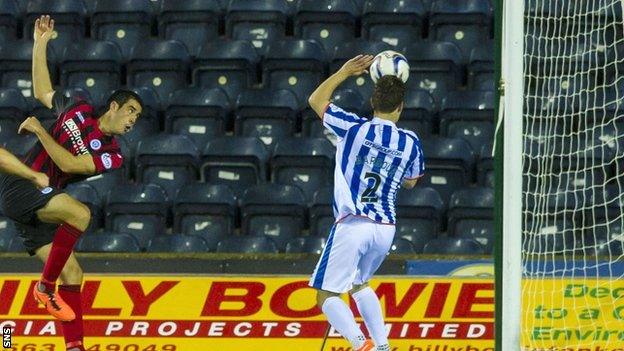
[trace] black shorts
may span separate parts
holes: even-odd
[[[58,189],[51,187],[40,190],[30,181],[19,177],[0,173],[0,207],[5,216],[14,220],[20,236],[24,241],[24,245],[31,256],[34,255],[37,249],[52,242],[57,228],[58,224],[43,223],[36,217],[36,212],[43,207],[55,196],[63,192]]]

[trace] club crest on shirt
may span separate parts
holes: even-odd
[[[105,153],[101,155],[101,160],[103,164],[106,169],[110,169],[112,166],[112,159],[110,154],[109,153]]]
[[[90,141],[90,145],[91,149],[96,151],[100,149],[102,145],[101,141],[97,139],[94,139]]]
[[[41,188],[41,193],[43,194],[47,194],[51,192],[52,192],[53,189],[50,187],[46,187],[42,189]]]

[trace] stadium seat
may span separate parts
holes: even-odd
[[[226,28],[226,35],[230,38],[250,41],[261,55],[264,55],[268,43],[282,40],[284,38],[287,19],[288,7],[285,0],[231,0],[228,7],[225,17]]]
[[[329,186],[320,189],[315,192],[309,209],[310,235],[327,237],[335,221],[333,206],[334,202],[333,187]]]
[[[6,217],[0,216],[0,252],[5,251],[8,249],[13,238],[18,235],[17,227],[16,229],[14,222],[10,219]]]
[[[473,225],[482,222],[489,222],[493,221],[494,191],[492,188],[479,188],[468,188],[459,190],[452,194],[447,212],[448,222],[448,232],[450,236],[461,236],[456,227],[465,221],[471,221]]]
[[[136,45],[149,38],[151,30],[151,17],[152,9],[149,0],[107,0],[97,2],[91,18],[91,37],[101,40],[106,40],[114,42],[119,46],[125,60],[129,59],[132,50]]]
[[[28,110],[27,102],[19,91],[15,89],[0,89],[0,120],[7,120],[16,123],[21,123],[26,116],[25,115]],[[17,128],[12,132],[17,135]]]
[[[298,7],[294,19],[294,28],[295,36],[305,39],[312,39],[318,42],[329,52],[339,43],[353,39],[355,36],[356,20],[358,18],[360,11],[351,0],[299,0]]]
[[[475,158],[472,148],[464,139],[451,138],[432,137],[422,140],[422,144],[423,152],[426,158],[426,166],[427,170],[423,179],[419,182],[419,186],[431,187],[437,190],[440,194],[444,203],[448,204],[451,194],[455,191],[466,186],[473,181]]]
[[[304,136],[328,139],[335,146],[337,142],[337,137],[325,128],[315,111],[313,111],[311,107],[307,107],[301,112],[302,124],[302,135]],[[338,88],[340,89],[335,90],[332,96],[332,102],[344,110],[358,114],[363,116],[363,112],[369,104],[367,103],[357,90]]]
[[[173,0],[162,0],[158,20],[158,31],[161,38],[181,41],[186,47],[191,56],[195,56],[199,47],[206,42],[214,39],[218,36],[220,7],[216,0],[187,0],[183,1]]]
[[[29,40],[18,40],[14,41],[4,41],[0,47],[0,83],[2,87],[18,89],[24,97],[34,99],[32,95],[32,57],[33,41]],[[54,49],[49,45],[47,51],[47,61],[52,83],[54,84],[57,80],[56,68],[57,56]]]
[[[20,16],[20,10],[15,0],[0,0],[0,38],[3,42],[15,39],[17,35],[18,20]]]
[[[410,64],[410,76],[406,84],[411,89],[424,89],[429,91],[439,103],[447,90],[454,90],[461,84],[462,78],[462,58],[461,53],[458,47],[452,43],[444,42],[421,42],[406,46],[403,53]]]
[[[134,154],[138,145],[140,141],[148,137],[158,133],[158,129],[155,125],[155,121],[151,120],[148,114],[145,116],[141,116],[135,123],[135,124],[131,130],[123,135],[124,138]],[[133,162],[135,160],[130,160],[126,159],[125,162],[129,161]]]
[[[71,183],[64,190],[67,194],[89,207],[91,214],[91,220],[89,226],[86,231],[89,232],[94,232],[103,226],[102,203],[96,189],[89,184],[81,183]]]
[[[286,245],[285,253],[308,253],[320,255],[322,251],[325,246],[327,241],[325,237],[311,236],[307,236],[303,237],[295,238],[289,241]]]
[[[86,31],[86,8],[83,0],[58,0],[54,1],[42,0],[32,0],[28,2],[24,19],[23,37],[32,39],[35,20],[42,15],[49,15],[54,21],[54,32],[49,43],[57,48],[62,49],[79,40],[85,37]]]
[[[228,113],[230,108],[226,94],[219,88],[207,89],[209,88],[188,88],[177,90],[172,93],[165,111],[165,130],[170,133],[185,135],[194,142],[197,147],[202,149],[211,138],[224,135],[226,129],[229,124],[229,115]]]
[[[79,184],[87,184],[93,187],[97,192],[99,199],[100,204],[105,204],[107,200],[108,194],[113,187],[127,183],[127,180],[124,176],[123,170],[116,170],[104,173],[92,176],[78,183]],[[128,160],[123,161],[128,163]]]
[[[217,247],[217,253],[250,253],[254,254],[261,253],[278,253],[277,247],[271,238],[264,236],[231,236],[220,241]]]
[[[483,246],[485,254],[492,254],[494,239],[494,220],[465,220],[455,224],[455,231],[460,238],[468,238],[473,239],[480,243]]]
[[[300,188],[304,193],[309,201],[311,201],[316,190],[320,188],[331,184],[333,180],[333,167],[334,163],[335,149],[327,139],[313,138],[283,138],[278,141],[271,159],[271,178],[272,182],[282,184],[294,185]]]
[[[192,80],[194,85],[209,88],[219,87],[226,92],[231,102],[235,101],[241,91],[250,87],[256,82],[256,71],[259,60],[259,56],[251,42],[242,40],[234,40],[218,39],[203,45],[200,50],[192,65]]]
[[[207,252],[208,248],[205,240],[198,236],[179,234],[174,234],[170,235],[160,235],[152,238],[147,249],[148,252],[164,252],[187,253]]]
[[[245,90],[238,96],[234,112],[235,118],[235,134],[247,137],[256,137],[263,141],[267,146],[274,146],[276,141],[282,138],[294,135],[297,125],[297,120],[298,102],[296,96],[291,92],[287,90],[281,90],[263,89],[261,90]]]
[[[22,253],[27,251],[26,247],[24,245],[24,241],[21,237],[17,236],[16,236],[11,239],[9,244],[7,248],[6,249],[7,252],[20,252]]]
[[[152,237],[164,233],[168,207],[166,194],[160,186],[152,184],[120,184],[112,188],[108,195],[105,211],[106,229],[118,232],[131,234],[136,238],[140,248],[145,248]]]
[[[241,213],[241,232],[253,235],[265,235],[274,240],[278,248],[283,251],[288,240],[299,235],[306,224],[305,220],[306,208],[304,194],[295,186],[272,184],[262,184],[247,189],[241,199],[240,207]]]
[[[234,231],[237,205],[235,196],[231,189],[224,185],[213,185],[202,183],[194,183],[183,186],[177,194],[173,204],[173,215],[174,217],[173,228],[174,233],[180,233],[199,236],[205,239],[209,251],[215,251],[218,241],[229,235]]]
[[[493,144],[489,143],[482,146],[480,153],[479,159],[477,165],[477,180],[479,185],[494,188],[494,176],[493,159],[492,152]]]
[[[416,253],[416,252],[412,244],[409,240],[403,238],[397,237],[395,237],[389,251],[389,254],[412,254]]]
[[[492,9],[489,0],[467,0],[463,1],[447,0],[437,0],[432,3],[431,11],[429,19],[430,33],[430,38],[434,40],[452,42],[456,44],[463,52],[464,62],[467,63],[471,50],[490,38],[490,26]]]
[[[494,126],[495,122],[494,103],[494,93],[481,91],[448,91],[443,101],[439,112],[440,124],[440,132],[442,136],[457,137],[465,139],[471,146],[475,150],[480,150],[482,145],[493,142],[494,136]]]
[[[83,40],[68,46],[63,53],[60,65],[61,86],[70,87],[78,87],[87,90],[95,97],[102,97],[107,93],[119,87],[121,80],[121,66],[122,58],[120,50],[114,43],[105,41]]]
[[[430,225],[424,221],[404,221],[401,217],[397,221],[395,237],[402,238],[411,242],[415,252],[419,254],[422,253],[424,246],[427,242],[437,237],[437,230],[432,231]]]
[[[0,119],[0,140],[4,141],[15,136],[19,126],[18,121],[15,121],[11,119]],[[1,145],[3,143],[1,142],[0,142]]]
[[[623,247],[624,239],[622,221],[619,219],[609,223],[607,222],[602,222],[586,229],[584,232],[582,243],[583,254],[587,256],[605,256],[611,258],[621,256],[623,253]]]
[[[180,42],[172,40],[144,40],[137,44],[134,48],[129,62],[127,66],[127,76],[128,84],[135,86],[148,86],[154,89],[162,101],[168,101],[170,92],[187,87],[187,72],[190,62],[190,58],[185,46]]]
[[[147,138],[139,142],[136,153],[135,159],[137,180],[148,183],[158,184],[166,190],[169,198],[173,199],[179,188],[185,184],[193,182],[197,179],[197,166],[199,158],[199,151],[192,141],[184,135],[158,134]]]
[[[15,134],[7,140],[3,140],[4,147],[18,158],[23,159],[32,148],[38,141],[37,137],[33,134],[19,135]]]
[[[551,221],[536,220],[536,221],[529,220],[523,229],[522,248],[522,252],[530,252],[533,254],[563,254],[564,250],[569,254],[571,254],[582,248],[582,244],[577,241],[581,234],[574,234],[579,228],[573,228],[572,223],[567,223],[561,220]],[[535,261],[530,264],[539,264]]]
[[[269,44],[265,58],[263,61],[263,75],[264,83],[274,89],[289,89],[295,94],[300,102],[304,102],[325,77],[325,68],[326,56],[321,46],[317,43],[311,40],[282,40],[284,41],[273,42]]]
[[[487,41],[487,42],[472,49],[467,69],[468,81],[468,88],[472,90],[494,90],[495,86],[489,83],[494,81],[494,45],[492,41]]]
[[[228,185],[238,196],[242,194],[247,187],[266,181],[267,177],[267,165],[269,154],[264,144],[258,138],[234,137],[216,138],[208,143],[202,154],[202,159],[200,169],[201,181],[207,183]]]
[[[384,1],[368,0],[364,4],[362,15],[362,36],[370,40],[377,41],[381,41],[398,48],[402,48],[407,44],[418,40],[422,37],[423,27],[423,23],[426,16],[426,11],[420,0],[411,1],[389,0]]]
[[[434,118],[435,114],[435,103],[428,91],[420,89],[407,90],[404,100],[404,107],[397,125],[398,127],[407,129],[413,131],[421,138],[425,138],[433,134],[435,125],[437,124]]]
[[[132,235],[124,233],[117,233],[106,232],[98,234],[82,236],[77,245],[76,250],[80,252],[120,252],[135,253],[140,251],[140,247],[138,242]]]
[[[481,244],[476,240],[464,238],[438,238],[430,241],[424,246],[423,251],[424,254],[434,254],[457,255],[484,255],[484,250]]]
[[[401,236],[407,236],[417,231],[426,231],[435,237],[442,227],[442,222],[444,217],[445,207],[440,194],[435,190],[431,188],[425,188],[417,187],[410,190],[400,190],[396,198],[397,231],[401,232]]]

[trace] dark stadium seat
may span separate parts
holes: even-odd
[[[0,216],[0,252],[5,251],[9,248],[12,239],[18,235],[18,232],[13,221],[6,217]]]
[[[15,39],[17,35],[18,20],[20,16],[20,10],[15,0],[0,0],[0,40],[5,41]]]
[[[423,251],[424,254],[434,254],[457,255],[480,255],[484,254],[484,247],[477,241],[472,239],[460,238],[438,238],[430,241],[424,246]]]
[[[305,236],[303,237],[295,238],[289,241],[286,245],[285,253],[308,253],[320,255],[322,251],[325,246],[327,241],[325,237],[311,236]]]
[[[482,222],[490,222],[493,220],[494,204],[494,190],[490,188],[475,187],[477,188],[468,188],[459,190],[452,194],[447,212],[448,222],[448,232],[450,236],[461,236],[462,233],[458,231],[457,227],[465,221],[470,221],[474,226]]]
[[[165,226],[168,207],[166,194],[160,186],[152,184],[120,184],[112,188],[108,195],[105,213],[106,229],[130,234],[137,238],[140,247],[145,249],[151,237],[164,233]]]
[[[327,237],[335,221],[333,206],[334,201],[333,186],[327,186],[316,191],[312,199],[309,210],[310,234],[311,235]]]
[[[127,181],[124,175],[123,170],[115,170],[113,171],[104,173],[92,176],[80,182],[91,186],[97,191],[99,199],[101,204],[105,204],[107,200],[108,194],[112,188],[122,184],[127,183]],[[128,163],[128,160],[123,161]]]
[[[457,137],[462,138],[469,142],[473,150],[480,150],[482,145],[493,142],[494,136],[495,115],[494,110],[494,93],[490,91],[448,91],[443,101],[439,112],[440,124],[440,132],[442,136]]]
[[[412,254],[416,253],[416,252],[412,244],[409,240],[403,238],[397,237],[395,237],[389,251],[389,254]]]
[[[3,140],[4,147],[9,151],[22,160],[30,150],[38,141],[37,137],[33,134],[19,135],[15,134],[7,140]]]
[[[274,89],[289,89],[296,95],[300,103],[306,101],[309,96],[325,77],[325,69],[326,55],[321,46],[313,40],[284,40],[276,42],[269,43],[265,58],[262,63],[264,82]]]
[[[277,247],[271,238],[264,236],[231,236],[220,241],[217,247],[217,252],[222,253],[278,253]]]
[[[281,90],[264,89],[260,90],[245,90],[237,98],[234,112],[235,118],[235,134],[240,136],[260,138],[266,145],[274,146],[276,141],[285,137],[293,136],[297,127],[297,122],[298,102],[296,96],[291,92],[287,90]]]
[[[324,127],[318,115],[309,106],[301,112],[302,120],[302,135],[305,136],[321,138],[326,138],[335,145],[337,141],[337,137]],[[332,102],[344,110],[361,115],[366,108],[369,105],[357,90],[339,88],[332,94]]]
[[[401,236],[405,236],[410,235],[410,232],[427,230],[431,235],[436,236],[442,226],[442,221],[444,217],[445,206],[439,193],[435,190],[430,188],[417,187],[413,189],[405,189],[399,190],[396,199],[397,227],[397,231],[401,232]]]
[[[124,252],[133,253],[140,251],[140,247],[138,242],[132,235],[124,233],[119,233],[105,232],[99,234],[83,236],[79,241],[76,248],[77,252]]]
[[[248,41],[239,40],[218,39],[204,44],[200,49],[192,64],[192,80],[194,85],[210,88],[218,86],[226,92],[230,101],[234,102],[241,91],[250,87],[257,81],[256,74],[259,57],[252,43]]]
[[[431,137],[422,140],[422,148],[427,161],[425,176],[419,182],[419,186],[427,186],[436,189],[440,194],[444,203],[447,205],[451,195],[454,191],[464,187],[471,183],[474,172],[475,156],[471,147],[464,139],[452,138]]]
[[[127,79],[129,85],[138,86],[148,86],[154,89],[162,101],[167,101],[171,92],[183,88],[187,87],[187,77],[190,58],[185,46],[180,42],[172,40],[144,40],[139,43],[133,48],[131,57],[127,67]]]
[[[624,241],[623,228],[621,219],[620,219],[609,222],[611,223],[602,222],[590,228],[586,228],[583,234],[583,240],[579,240],[579,243],[582,243],[583,254],[590,256],[605,256],[612,258],[620,256],[624,253],[623,250]]]
[[[7,89],[0,89],[0,120],[6,120],[17,123],[21,123],[26,116],[28,109],[28,104],[20,92],[15,89],[9,88]],[[17,134],[17,129],[15,129],[13,134]]]
[[[246,190],[240,201],[241,219],[241,232],[253,235],[266,235],[275,241],[278,248],[283,252],[287,241],[294,237],[299,236],[306,223],[305,219],[306,209],[304,194],[296,186],[273,184],[265,184],[252,187]]]
[[[112,90],[117,89],[121,82],[121,67],[122,57],[118,46],[111,42],[90,40],[81,40],[65,48],[59,67],[61,80],[60,85],[66,87],[78,87],[88,90],[91,95],[95,97],[102,97]]]
[[[209,251],[214,251],[218,242],[224,237],[229,235],[234,231],[237,205],[236,198],[234,194],[230,188],[224,185],[214,185],[202,183],[194,183],[183,186],[178,192],[173,204],[173,213],[174,219],[173,228],[173,232],[200,236],[206,240]]]
[[[494,81],[494,46],[493,41],[488,41],[471,50],[469,62],[467,67],[468,83],[468,88],[472,90],[494,90],[495,88],[494,84],[489,83]]]
[[[209,142],[203,151],[200,172],[202,182],[227,185],[238,195],[242,195],[247,187],[266,181],[267,177],[267,163],[269,158],[269,154],[264,144],[258,138],[232,137],[216,138]]]
[[[191,139],[198,148],[202,149],[211,138],[224,135],[226,129],[229,124],[229,113],[230,108],[226,94],[221,89],[217,88],[210,89],[206,88],[188,88],[177,90],[172,93],[165,111],[165,129],[167,132],[184,135]]]
[[[181,186],[190,182],[194,182],[197,178],[197,169],[199,157],[199,151],[192,141],[184,135],[158,134],[147,138],[139,142],[136,153],[135,161],[136,163],[136,174],[137,180],[148,183],[158,184],[166,190],[169,198],[173,199],[177,191]]]
[[[458,47],[452,43],[444,42],[421,42],[406,46],[403,52],[410,65],[410,77],[406,83],[409,88],[424,89],[429,91],[439,103],[441,97],[445,96],[445,91],[454,90],[461,84],[461,74],[462,58],[461,53]]]
[[[403,219],[399,218],[397,222],[395,236],[410,241],[416,253],[422,253],[424,246],[427,242],[437,237],[437,231],[432,231],[430,226],[428,223],[421,221],[407,221],[405,224]]]
[[[490,38],[490,26],[492,9],[489,0],[467,0],[463,1],[447,0],[436,0],[432,4],[429,20],[430,34],[430,38],[434,40],[453,42],[462,50],[465,62],[469,60],[470,51],[475,47],[486,41]]]
[[[284,39],[287,19],[288,8],[285,0],[231,0],[227,9],[225,17],[225,27],[227,36],[234,39],[251,41],[259,53],[263,55],[266,51],[267,44]]]
[[[102,204],[100,197],[95,188],[88,184],[82,183],[71,183],[64,190],[67,194],[89,207],[91,214],[91,220],[89,226],[86,231],[89,232],[93,232],[102,227],[103,227]]]
[[[28,38],[33,38],[34,24],[36,19],[43,15],[49,15],[54,21],[54,32],[49,43],[57,48],[62,49],[72,43],[82,39],[86,33],[86,8],[83,0],[57,0],[53,1],[45,0],[30,0],[27,5],[25,16],[23,20],[24,25],[23,30],[23,37]]]
[[[477,181],[479,185],[484,186],[490,187],[494,188],[494,176],[493,159],[492,152],[493,144],[489,143],[482,146],[477,164]]]
[[[581,237],[581,233],[576,234],[579,228],[574,228],[572,224],[564,222],[563,220],[549,221],[540,220],[536,219],[536,221],[529,220],[523,228],[524,233],[522,238],[523,252],[530,252],[533,254],[563,254],[565,252],[570,254],[578,250],[582,250],[582,242],[576,242]],[[536,262],[528,264],[537,264]]]
[[[166,235],[160,235],[155,237],[150,240],[150,244],[147,248],[147,252],[164,252],[187,253],[207,252],[208,248],[205,240],[198,236],[179,234],[170,234]]]
[[[460,222],[456,224],[455,229],[456,235],[461,238],[469,238],[478,241],[483,247],[486,254],[492,254],[494,243],[494,235],[496,231],[494,229],[494,220],[472,220],[468,219]]]
[[[33,40],[27,40],[5,41],[0,46],[0,83],[2,87],[18,89],[24,96],[34,101],[32,94],[32,58]],[[52,83],[54,84],[57,80],[56,68],[57,56],[51,45],[48,45],[47,54],[47,61]]]
[[[152,9],[149,0],[107,0],[97,2],[91,18],[91,37],[101,40],[106,40],[114,42],[119,46],[125,59],[129,59],[132,49],[139,43],[150,37],[151,27],[151,17]]]
[[[294,19],[294,28],[295,36],[305,39],[312,39],[320,43],[329,52],[339,43],[355,38],[356,21],[359,15],[360,11],[351,0],[299,0],[298,6]]]
[[[135,151],[140,141],[150,136],[158,133],[158,129],[154,121],[150,119],[149,114],[144,116],[140,116],[131,130],[123,135],[124,138],[131,149]],[[132,162],[135,160],[129,160]]]
[[[18,121],[11,120],[7,119],[0,119],[0,140],[4,141],[15,136],[19,126]],[[1,145],[3,143],[1,142],[0,142]]]
[[[427,12],[420,0],[407,1],[395,0],[378,1],[376,0],[367,0],[364,4],[362,15],[362,36],[370,40],[381,41],[398,48],[402,48],[407,44],[418,40],[422,37],[423,25]]]
[[[315,138],[282,138],[277,143],[271,159],[271,179],[274,183],[294,185],[300,188],[304,193],[309,201],[311,201],[316,190],[322,187],[329,185],[333,182],[333,171],[335,149],[330,142],[325,139]]]
[[[421,139],[429,136],[434,133],[435,119],[435,103],[428,91],[421,89],[413,89],[407,91],[404,100],[404,107],[397,125],[398,127],[410,130],[416,133]]]
[[[162,38],[176,40],[180,41],[185,44],[189,53],[194,57],[197,53],[197,49],[203,44],[210,40],[214,39],[218,36],[220,7],[216,0],[187,0],[183,1],[175,0],[162,0],[158,20],[158,30],[159,34]]]
[[[22,238],[18,236],[14,236],[10,241],[6,249],[7,252],[19,252],[23,253],[27,251],[26,247],[24,246],[24,242]]]

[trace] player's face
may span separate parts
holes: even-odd
[[[118,108],[115,112],[115,125],[116,134],[124,134],[130,131],[140,116],[142,109],[140,104],[136,100],[130,99],[124,104]]]

